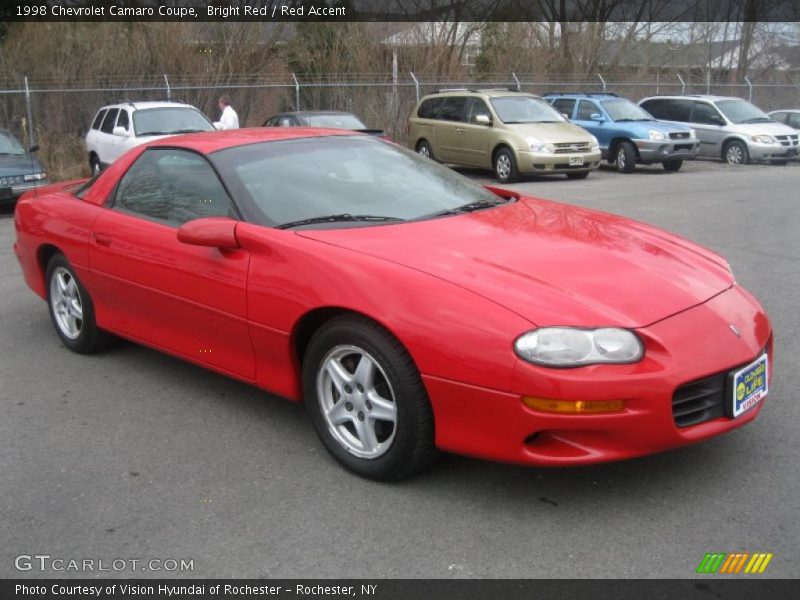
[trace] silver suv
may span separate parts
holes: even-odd
[[[731,164],[743,164],[753,161],[768,161],[774,164],[783,164],[797,156],[800,148],[798,132],[774,120],[751,103],[740,98],[708,95],[689,95],[685,96],[656,96],[643,99],[638,104],[657,119],[688,124],[695,130],[700,141],[699,156],[713,156]]]

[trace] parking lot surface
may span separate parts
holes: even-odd
[[[604,169],[579,182],[562,178],[528,180],[511,187],[529,194],[614,212],[674,231],[727,256],[738,281],[756,294],[769,312],[775,329],[774,379],[763,411],[752,425],[701,445],[621,463],[570,469],[520,468],[447,455],[418,477],[392,485],[361,480],[336,465],[319,443],[301,406],[131,343],[92,357],[74,355],[58,342],[43,302],[26,289],[12,250],[13,219],[0,217],[0,537],[0,577],[84,576],[88,573],[15,570],[15,556],[39,553],[67,559],[192,559],[195,570],[165,575],[211,577],[691,577],[706,552],[773,552],[765,577],[795,577],[800,559],[800,404],[797,393],[800,384],[800,166],[732,166],[698,160],[671,174],[654,165],[627,176]],[[95,573],[95,575],[164,576],[160,571]],[[490,184],[488,175],[469,172],[469,176]]]

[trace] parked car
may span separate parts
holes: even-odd
[[[26,150],[13,134],[4,129],[0,129],[0,206],[12,205],[22,194],[38,185],[47,184],[47,176],[45,168],[34,154]]]
[[[342,465],[367,478],[396,479],[424,467],[439,450],[522,464],[564,466],[619,460],[698,442],[738,428],[756,418],[768,391],[773,348],[771,322],[755,298],[737,284],[724,257],[643,223],[579,207],[526,197],[507,189],[481,186],[458,173],[399,146],[372,137],[346,132],[263,128],[174,137],[134,149],[88,183],[61,183],[19,200],[14,248],[27,284],[46,301],[56,334],[67,348],[80,353],[96,351],[114,334],[164,351],[296,401],[303,399],[324,446]]]
[[[270,117],[263,123],[262,127],[313,127],[350,130],[389,139],[384,130],[368,128],[356,115],[347,112],[325,111],[299,111],[278,114]]]
[[[770,112],[768,115],[777,122],[785,124],[796,131],[800,131],[800,109],[784,109]]]
[[[798,133],[785,125],[776,122],[751,103],[740,98],[708,95],[691,95],[687,96],[656,96],[643,99],[638,104],[658,119],[692,125],[700,141],[699,155],[718,158],[731,164],[745,164],[751,161],[769,161],[775,164],[783,164],[798,155],[799,141]]]
[[[611,93],[552,93],[544,96],[559,112],[594,135],[598,139],[602,155],[610,164],[615,164],[619,172],[632,173],[637,164],[661,163],[666,171],[679,171],[685,159],[693,159],[698,150],[699,144],[694,131],[689,126],[658,121],[630,100]]]
[[[570,123],[539,96],[505,90],[448,90],[425,96],[419,103],[409,120],[409,140],[419,154],[444,163],[493,170],[498,181],[504,183],[516,182],[522,174],[539,175],[564,173],[570,178],[584,178],[599,166],[601,156],[597,139],[579,126]]]
[[[127,102],[105,106],[98,111],[84,139],[91,171],[95,174],[112,163],[128,150],[149,141],[162,137],[184,133],[210,131],[215,129],[213,124],[202,112],[190,105],[173,102]]]

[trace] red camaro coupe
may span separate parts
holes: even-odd
[[[319,437],[333,457],[353,472],[375,479],[396,479],[424,467],[439,450],[529,465],[575,465],[630,458],[685,445],[727,432],[756,418],[768,390],[772,351],[771,325],[759,303],[736,282],[724,258],[653,227],[607,214],[526,197],[504,189],[481,187],[451,170],[385,141],[344,131],[285,128],[203,133],[165,139],[132,150],[90,181],[55,184],[27,194],[17,205],[15,251],[29,286],[46,301],[58,337],[73,352],[94,352],[116,336],[145,344],[296,401],[304,399]]]

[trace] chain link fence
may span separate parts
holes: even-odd
[[[491,74],[477,78],[445,80],[411,74],[373,74],[352,74],[347,80],[329,78],[303,79],[292,75],[272,78],[261,75],[233,74],[223,83],[209,83],[201,74],[181,77],[163,75],[143,77],[134,82],[110,78],[83,80],[0,80],[0,126],[9,129],[27,145],[38,144],[40,157],[47,166],[53,180],[88,176],[88,157],[83,145],[83,136],[98,108],[106,104],[124,101],[169,100],[185,102],[195,106],[215,121],[219,116],[217,101],[221,95],[229,95],[244,127],[258,127],[273,113],[290,110],[340,110],[356,113],[370,127],[384,129],[396,142],[405,143],[407,119],[420,97],[440,89],[461,88],[506,88],[538,94],[574,91],[608,91],[637,100],[654,94],[718,94],[749,99],[764,110],[800,107],[800,79],[796,76],[777,76],[767,81],[716,81],[697,75],[680,74],[615,77],[606,75],[545,78],[530,74]]]

